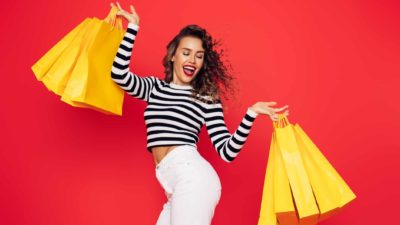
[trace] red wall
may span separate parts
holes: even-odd
[[[221,38],[235,70],[239,88],[236,101],[229,101],[225,108],[226,123],[231,132],[236,129],[247,108],[258,101],[277,101],[279,106],[290,104],[290,122],[298,122],[309,135],[357,195],[356,201],[338,215],[320,224],[394,224],[400,197],[398,180],[400,148],[399,142],[400,112],[399,100],[400,4],[395,1],[313,1],[258,1],[254,0],[220,1],[211,0],[193,1],[132,1],[141,17],[141,29],[134,48],[131,69],[143,76],[153,74],[163,79],[161,61],[168,41],[186,24],[195,23],[204,26],[215,38]],[[62,1],[3,1],[1,9],[1,53],[0,168],[0,223],[11,225],[24,224],[37,225],[154,224],[166,198],[155,177],[153,157],[146,150],[145,125],[143,119],[145,103],[126,95],[122,117],[109,116],[85,109],[74,108],[60,101],[59,97],[49,92],[35,77],[29,67],[70,30],[86,17],[104,17],[109,11],[109,1]],[[222,180],[223,192],[212,224],[249,225],[257,224],[263,182],[271,137],[272,124],[268,116],[258,116],[245,147],[233,164],[227,164],[218,157],[204,128],[201,133],[199,151],[214,167]],[[121,0],[121,4],[127,9],[130,2]]]

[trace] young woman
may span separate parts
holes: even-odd
[[[243,119],[235,133],[231,134],[226,127],[220,97],[220,86],[229,86],[229,82],[232,78],[214,48],[213,40],[206,30],[196,25],[189,25],[183,28],[170,42],[167,46],[167,53],[163,61],[165,69],[165,80],[152,76],[141,77],[130,71],[129,67],[132,50],[139,27],[139,17],[132,5],[129,12],[123,10],[117,1],[119,10],[118,15],[128,20],[128,28],[120,45],[112,66],[111,77],[118,85],[130,95],[147,102],[144,116],[147,129],[147,150],[152,153],[156,164],[155,173],[158,180],[165,191],[168,200],[164,205],[156,225],[207,225],[211,224],[215,208],[219,201],[221,194],[221,185],[219,177],[211,165],[198,153],[196,145],[201,127],[205,124],[209,135],[218,154],[225,162],[232,162],[238,154],[246,140],[255,118],[260,114],[269,115],[274,122],[277,118],[277,113],[283,111],[288,116],[287,105],[281,108],[271,108],[276,102],[258,102],[247,109]]]

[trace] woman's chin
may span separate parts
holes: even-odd
[[[194,76],[190,76],[184,75],[184,79],[182,79],[186,82],[184,83],[189,83],[196,77]]]

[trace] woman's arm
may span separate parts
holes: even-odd
[[[212,142],[220,157],[227,162],[232,162],[236,158],[246,141],[250,131],[257,116],[262,114],[270,116],[272,121],[276,121],[278,112],[283,112],[286,116],[289,115],[288,104],[280,108],[274,108],[270,106],[276,105],[276,102],[258,102],[248,108],[239,126],[233,134],[228,131],[224,119],[223,109],[220,100],[217,103],[206,109],[206,114],[205,121],[207,130]]]
[[[239,153],[248,137],[249,133],[254,121],[258,114],[250,108],[248,108],[239,126],[233,134],[230,133],[227,128],[224,120],[224,116],[222,106],[220,102],[218,102],[211,107],[207,109],[205,121],[206,125],[207,131],[211,139],[213,145],[221,158],[228,163],[233,161]]]
[[[131,14],[122,9],[118,2],[117,3],[119,10],[116,15],[123,17],[128,21],[128,25],[127,30],[119,47],[112,66],[111,73],[111,77],[113,81],[117,84],[130,95],[143,100],[148,101],[149,96],[152,89],[155,83],[157,78],[153,76],[141,77],[131,72],[129,68],[132,51],[139,27],[139,17],[132,5],[130,6],[131,10]],[[116,7],[112,2],[110,7]]]
[[[130,62],[132,51],[137,33],[139,29],[139,25],[132,23],[128,23],[128,27],[119,47],[112,66],[111,73],[111,77],[113,81],[117,84],[130,95],[143,100],[147,101],[151,91],[156,81],[155,76],[141,77],[131,72],[129,69]]]

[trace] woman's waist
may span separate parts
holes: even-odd
[[[188,145],[184,144],[186,145],[170,146],[162,148],[157,147],[152,149],[153,154],[155,159],[156,167],[158,167],[162,165],[171,165],[177,163],[185,162],[202,159],[201,155],[198,152],[196,147],[191,145]],[[156,151],[161,150],[160,153]]]
[[[176,145],[171,145],[173,146],[159,146],[151,147],[151,151],[156,164],[157,164],[171,151],[175,148],[179,146]]]

